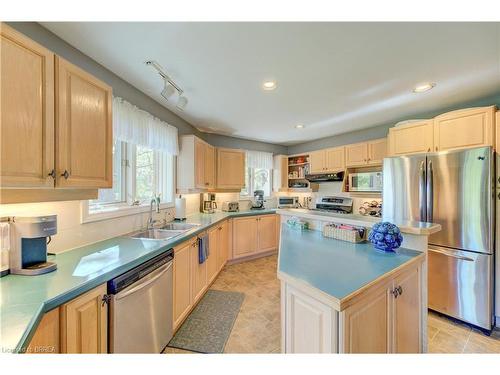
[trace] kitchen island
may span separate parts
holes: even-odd
[[[401,226],[406,243],[395,253],[386,253],[375,250],[370,243],[353,243],[322,237],[321,226],[328,222],[333,222],[371,227],[376,219],[363,220],[359,215],[345,215],[327,216],[304,210],[277,210],[282,216],[278,270],[278,277],[281,281],[282,350],[286,353],[417,353],[426,351],[427,288],[426,275],[426,256],[427,236],[440,229],[438,225],[419,223],[407,223]],[[310,222],[312,230],[302,231],[288,227],[285,220],[298,216]]]

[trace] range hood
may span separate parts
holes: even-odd
[[[336,181],[339,182],[343,181],[344,175],[344,171],[340,171],[340,172],[333,173],[313,174],[309,174],[305,176],[306,179],[311,182],[317,182],[315,183],[326,182],[332,182]]]

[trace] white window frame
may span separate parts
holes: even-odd
[[[136,176],[135,169],[135,152],[136,146],[130,143],[122,142],[122,192],[125,196],[126,200],[118,203],[103,204],[110,209],[105,209],[100,212],[91,212],[90,207],[89,200],[85,200],[81,202],[81,223],[88,223],[148,212],[150,209],[150,201],[145,201],[138,204],[134,204],[135,194],[135,180]],[[161,174],[154,177],[162,182],[155,181],[155,186],[158,186],[160,191],[165,191],[168,196],[161,195],[160,209],[165,209],[175,207],[176,169],[176,157],[165,154],[163,160],[159,160],[157,151],[155,154],[154,160],[155,164],[155,170]],[[168,186],[164,186],[163,182],[166,181],[163,177],[164,172],[172,175],[172,183]]]
[[[252,174],[254,174],[253,168],[247,167],[245,166],[246,170],[253,170],[251,171],[250,180],[250,185],[251,186],[247,187],[248,194],[244,194],[240,191],[240,198],[244,200],[249,200],[253,198],[254,186],[254,182],[252,176]],[[273,169],[268,169],[269,173],[269,179],[270,177],[269,184],[270,184],[269,195],[265,195],[264,198],[266,199],[272,197],[273,189]]]

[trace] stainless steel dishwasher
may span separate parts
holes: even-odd
[[[166,346],[172,337],[173,333],[172,323],[173,319],[173,248],[166,252],[115,278],[108,282],[108,293],[110,297],[109,352],[114,353],[160,353]]]

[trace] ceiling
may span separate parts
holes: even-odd
[[[78,22],[74,23],[44,22],[42,25],[198,128],[243,138],[288,145],[362,129],[494,94],[500,92],[500,23],[188,23]],[[190,102],[183,113],[160,95],[163,84],[157,73],[143,63],[147,60],[157,60],[184,90]],[[413,87],[420,82],[434,82],[438,85],[432,90],[418,95],[412,92]],[[264,80],[276,80],[277,88],[273,91],[261,90]],[[295,129],[296,124],[303,124],[305,129]]]

